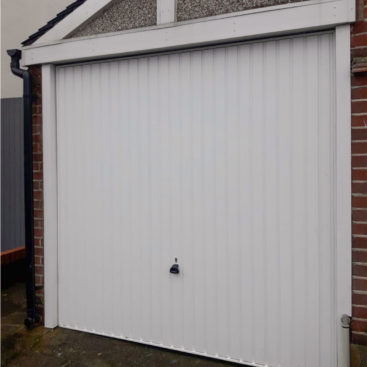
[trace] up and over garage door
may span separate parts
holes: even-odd
[[[57,118],[59,324],[65,327],[254,365],[336,367],[336,357],[334,185],[335,175],[335,75],[334,34],[329,32],[163,54],[57,67],[56,74]],[[178,263],[179,274],[172,274],[169,268]]]

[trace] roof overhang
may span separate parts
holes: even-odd
[[[113,0],[88,0],[80,6],[40,37],[32,44],[35,45],[53,42],[60,40],[64,38],[81,25],[87,21],[94,16],[111,2]]]
[[[47,33],[34,44],[22,49],[23,57],[22,62],[24,66],[39,64],[56,64],[76,62],[94,59],[129,56],[129,55],[206,45],[279,35],[326,29],[355,21],[355,0],[312,0],[258,9],[177,23],[171,23],[140,29],[99,35],[91,37],[47,41],[46,34],[53,37],[51,33]],[[75,11],[82,10],[84,5]],[[90,0],[85,3],[89,3],[96,0]]]

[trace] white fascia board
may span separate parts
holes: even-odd
[[[37,40],[34,45],[61,40],[86,21],[111,2],[113,0],[88,0],[76,9]]]
[[[193,21],[156,26],[148,28],[101,35],[93,37],[63,40],[48,44],[35,44],[22,49],[22,65],[27,66],[36,64],[73,62],[94,59],[121,56],[203,45],[277,35],[321,29],[355,21],[355,9],[353,0],[336,0],[334,1],[309,1],[265,8],[223,16],[207,18]]]

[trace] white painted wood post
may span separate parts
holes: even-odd
[[[157,24],[171,23],[175,21],[176,19],[176,0],[157,0]]]
[[[57,153],[56,124],[56,99],[55,66],[47,64],[42,66],[42,101],[43,133],[44,195],[44,286],[45,318],[44,323],[46,327],[52,328],[58,326],[58,255],[57,244],[58,240],[57,217]]]
[[[342,328],[341,318],[343,314],[351,316],[351,297],[352,293],[351,274],[352,273],[351,266],[352,262],[351,255],[351,142],[351,106],[350,63],[350,26],[348,24],[336,27],[336,48],[335,52],[336,68],[336,154],[335,162],[336,166],[336,174],[335,181],[337,182],[336,191],[336,262],[335,266],[336,282],[336,311],[338,327],[337,332],[338,366],[347,367],[350,365],[349,349],[349,328]]]

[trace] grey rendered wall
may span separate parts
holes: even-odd
[[[1,251],[12,249],[17,247],[24,246],[25,242],[24,235],[24,201],[23,184],[24,180],[23,171],[23,117],[22,98],[6,98],[1,100]]]

